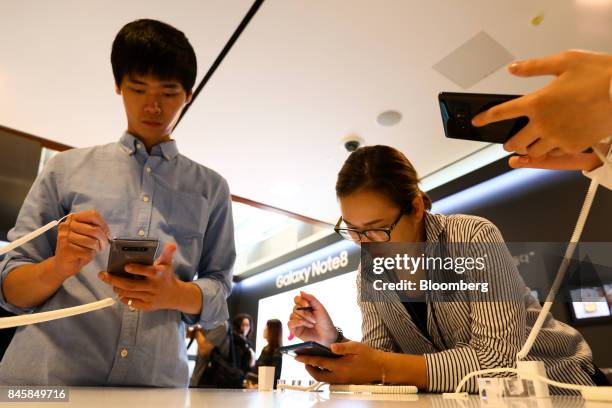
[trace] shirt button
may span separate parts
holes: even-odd
[[[146,196],[143,197],[143,201],[145,202],[149,202],[149,196],[144,195]]]
[[[146,171],[147,173],[151,173],[152,170],[151,167],[146,167]]]
[[[139,149],[141,148],[141,144],[140,143],[136,143],[136,148]]]
[[[124,349],[121,350],[120,354],[122,358],[126,358],[128,355],[128,350],[124,348]]]
[[[145,235],[145,231],[141,229],[141,230],[138,231],[138,235],[142,237]]]

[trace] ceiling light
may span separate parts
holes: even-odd
[[[401,113],[397,111],[392,110],[388,110],[379,114],[377,118],[377,123],[382,126],[387,126],[387,127],[395,125],[401,121],[402,117]]]

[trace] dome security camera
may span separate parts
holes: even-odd
[[[350,135],[346,137],[342,139],[342,141],[344,149],[349,153],[351,153],[356,150],[363,144],[363,140],[361,137],[354,135]]]

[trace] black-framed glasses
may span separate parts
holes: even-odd
[[[373,242],[388,242],[391,238],[391,233],[405,213],[401,211],[397,218],[390,226],[381,228],[369,228],[364,230],[360,230],[355,228],[341,228],[340,226],[344,218],[340,217],[334,228],[334,231],[345,239],[357,242],[362,241],[362,236]]]

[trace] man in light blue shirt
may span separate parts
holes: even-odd
[[[86,386],[119,385],[180,387],[189,384],[183,325],[199,323],[206,328],[218,326],[228,318],[227,304],[235,255],[230,193],[227,183],[219,174],[180,155],[170,133],[182,110],[190,100],[196,74],[195,53],[183,33],[168,25],[154,20],[138,20],[124,26],[115,39],[111,57],[117,92],[123,98],[128,125],[119,143],[66,151],[52,158],[32,186],[9,238],[13,240],[67,214],[71,214],[58,228],[13,251],[0,264],[0,305],[15,313],[40,312],[79,305],[115,295],[122,302],[92,313],[25,327],[18,329],[0,364],[0,384],[82,385]],[[126,271],[146,277],[141,280],[112,276],[105,272],[108,258],[108,237],[136,237],[158,239],[163,251],[153,266],[128,266]]]

